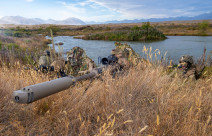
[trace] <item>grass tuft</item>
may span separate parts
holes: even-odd
[[[211,116],[212,111],[211,107],[212,103],[212,82],[211,77],[207,78],[203,78],[196,81],[184,80],[177,76],[172,77],[164,73],[165,69],[161,66],[155,67],[152,65],[145,65],[141,63],[136,67],[131,68],[126,75],[113,78],[106,71],[101,80],[95,80],[87,91],[83,96],[84,89],[90,81],[86,81],[81,84],[77,84],[69,89],[38,101],[28,105],[22,105],[14,103],[11,99],[11,95],[14,90],[19,89],[25,86],[50,80],[47,76],[40,75],[33,71],[14,68],[0,67],[0,95],[2,99],[0,99],[0,135],[7,135],[69,135],[152,135],[211,135],[211,127],[212,123]]]

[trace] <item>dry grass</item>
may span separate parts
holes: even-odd
[[[63,31],[56,32],[55,36],[56,35],[62,35],[71,36],[82,35],[98,33],[105,32],[117,31],[131,28],[135,26],[140,26],[144,23],[140,22],[142,23],[131,23],[111,24],[105,24],[85,25],[37,25],[4,25],[0,27],[7,29],[10,28],[17,28],[17,27],[25,29],[35,31],[31,33],[38,33],[37,30],[40,29],[45,29],[49,27],[56,27],[61,29]],[[198,27],[198,24],[202,22],[203,20],[180,21],[174,21],[156,22],[151,22],[151,25],[155,26],[155,27],[166,35],[191,35],[195,36],[202,35],[212,35],[212,27],[211,29],[212,20],[210,19],[207,21],[210,23],[210,27],[208,29],[205,33],[205,34],[200,33],[200,31]],[[45,35],[49,35],[49,31],[42,33]],[[106,28],[110,28],[109,30]]]
[[[95,80],[85,94],[83,95],[84,90],[90,81],[86,81],[62,92],[28,105],[22,105],[14,103],[11,99],[12,92],[25,86],[49,80],[48,76],[39,75],[32,71],[24,71],[18,64],[15,69],[0,68],[0,126],[0,135],[88,135],[176,135],[180,136],[191,135],[197,136],[201,135],[206,136],[212,135],[212,107],[212,78],[202,79],[195,81],[187,79],[182,79],[175,75],[175,77],[170,77],[164,70],[162,66],[155,67],[150,65],[146,66],[140,64],[136,67],[130,69],[127,75],[118,77],[114,79],[106,72],[102,79],[104,80]]]
[[[13,66],[16,61],[18,61],[22,64],[25,64],[36,65],[40,56],[41,55],[43,54],[43,50],[47,48],[48,47],[48,43],[50,43],[50,40],[48,40],[43,36],[38,35],[34,35],[29,37],[21,37],[21,38],[6,36],[0,34],[0,66],[5,65]]]
[[[34,35],[30,37],[20,38],[13,38],[15,39],[15,43],[19,45],[20,45],[21,48],[26,48],[30,49],[30,48],[34,49],[35,48],[40,48],[38,49],[43,48],[47,48],[47,44],[51,43],[50,42],[50,40],[46,39],[44,36]]]

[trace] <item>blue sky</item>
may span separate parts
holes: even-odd
[[[58,20],[62,20],[71,17],[75,17],[80,19],[84,21],[96,21],[100,22],[112,20],[137,19],[160,18],[168,17],[187,16],[194,16],[205,13],[212,12],[212,0],[0,0],[0,17],[7,16],[21,16],[29,18],[54,19]]]

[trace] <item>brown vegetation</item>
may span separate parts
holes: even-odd
[[[0,55],[0,129],[0,135],[181,135],[208,136],[212,135],[212,107],[212,77],[205,71],[203,73],[203,77],[196,81],[189,79],[185,79],[180,76],[176,69],[170,70],[159,64],[149,63],[145,65],[141,63],[136,67],[131,68],[127,73],[114,78],[106,71],[102,77],[102,81],[96,78],[86,92],[84,93],[90,81],[85,81],[74,86],[67,90],[27,105],[14,103],[12,100],[12,92],[23,87],[34,84],[46,81],[53,79],[47,75],[38,73],[33,70],[25,70],[21,62],[16,60],[14,56],[11,57],[11,51],[8,56],[12,60],[7,60],[10,64],[1,63],[2,59]],[[144,50],[151,60],[153,55]],[[19,43],[24,47],[24,43]]]
[[[120,76],[113,79],[107,72],[103,75],[102,80],[95,80],[84,95],[83,94],[86,87],[89,83],[89,80],[76,85],[67,90],[31,104],[25,105],[14,103],[11,99],[12,92],[25,86],[49,80],[47,76],[38,74],[34,71],[24,71],[18,63],[14,67],[9,69],[5,67],[0,68],[0,118],[0,134],[3,135],[192,135],[196,136],[201,135],[212,135],[211,129],[212,125],[211,112],[212,114],[212,79],[211,77],[194,81],[180,78],[178,74],[170,76],[162,66],[146,65],[140,64],[136,67],[130,69],[127,75]]]
[[[20,61],[18,62],[22,64],[26,64],[35,65],[38,61],[39,57],[43,52],[42,50],[46,49],[49,46],[47,45],[50,41],[51,40],[47,40],[44,36],[35,35],[28,37],[17,37],[5,36],[1,34],[0,35],[0,66],[2,65],[13,66],[16,61]]]
[[[48,40],[43,36],[38,35],[34,35],[29,37],[21,37],[21,38],[9,36],[5,36],[1,34],[0,35],[0,40],[1,44],[6,45],[13,43],[17,44],[18,45],[22,48],[32,49],[37,48],[43,48],[47,47],[47,44],[50,43],[50,40]]]
[[[9,29],[8,28],[14,29],[18,27],[19,28],[23,28],[27,30],[30,30],[30,33],[32,33],[36,34],[41,33],[45,35],[49,35],[49,28],[53,29],[54,35],[61,35],[72,36],[81,35],[94,34],[102,32],[111,32],[123,30],[129,30],[135,26],[139,26],[139,27],[143,25],[143,23],[126,23],[122,24],[107,24],[87,25],[81,25],[77,26],[71,25],[31,25],[33,26],[25,25],[18,26],[14,25],[6,25],[1,27],[5,29]],[[195,36],[202,35],[212,35],[212,29],[211,24],[212,26],[212,20],[207,20],[208,24],[209,22],[209,26],[207,29],[203,34],[199,25],[201,23],[205,21],[203,20],[193,20],[191,21],[176,21],[156,22],[151,22],[151,24],[166,35],[197,35]]]

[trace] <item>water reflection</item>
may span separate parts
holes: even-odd
[[[171,58],[174,62],[177,62],[180,57],[181,56],[185,54],[192,55],[196,59],[202,56],[204,46],[207,50],[207,55],[211,49],[212,51],[212,36],[168,36],[168,39],[164,40],[165,41],[150,42],[144,43],[146,42],[123,42],[121,43],[126,43],[130,45],[134,50],[142,56],[144,56],[144,55],[142,51],[144,46],[149,47],[147,48],[152,47],[153,52],[155,49],[159,49],[163,55],[167,50],[167,54],[166,56]],[[63,45],[62,45],[64,53],[68,51],[75,46],[78,46],[84,49],[89,57],[91,57],[97,64],[98,60],[98,56],[108,56],[113,48],[115,48],[114,43],[116,42],[114,41],[109,41],[91,40],[87,40],[75,39],[71,36],[58,36],[53,38],[55,43],[63,42],[65,44]],[[58,50],[58,47],[56,47],[56,50]]]

